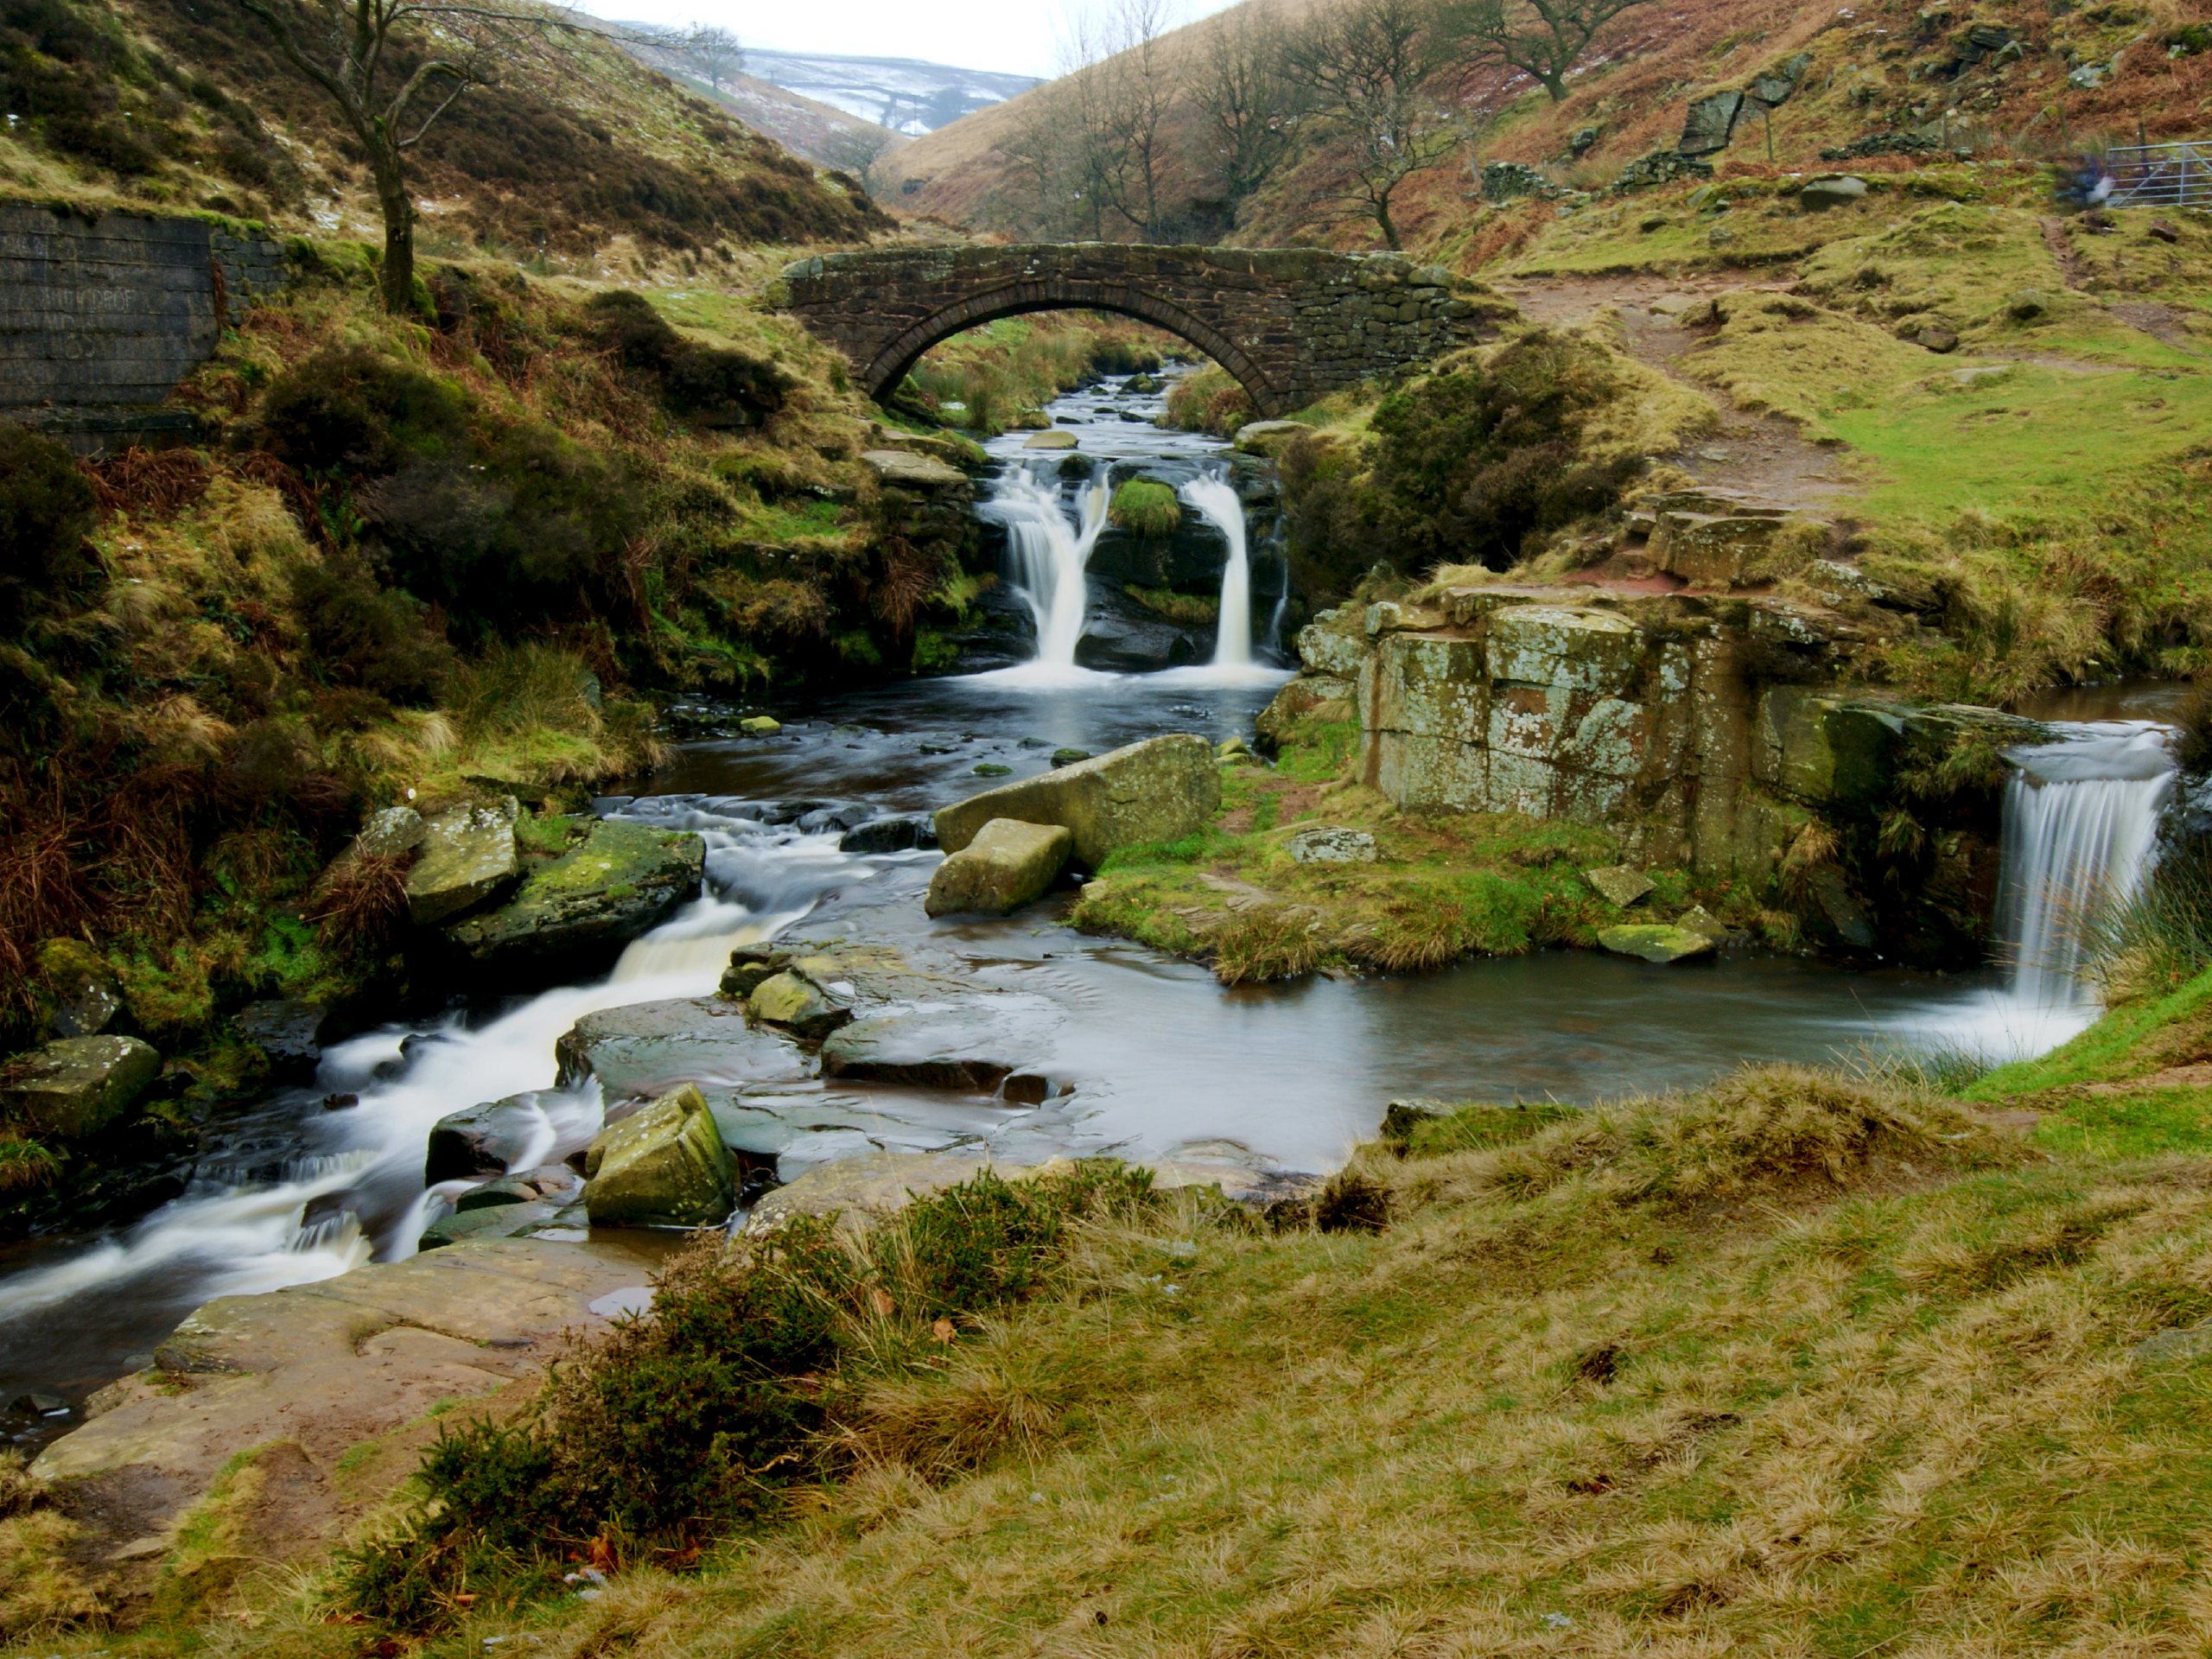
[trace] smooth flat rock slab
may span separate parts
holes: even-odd
[[[1619,908],[1629,908],[1643,901],[1655,890],[1656,884],[1641,872],[1625,865],[1585,871],[1586,878],[1598,893],[1611,904]]]
[[[334,1468],[349,1448],[420,1421],[438,1402],[485,1396],[541,1371],[568,1329],[604,1329],[607,1322],[589,1312],[594,1300],[649,1279],[670,1248],[661,1236],[640,1234],[572,1245],[515,1241],[458,1243],[424,1255],[276,1293],[220,1299],[200,1308],[157,1350],[156,1369],[104,1390],[97,1416],[46,1449],[35,1465],[40,1477],[59,1482],[92,1481],[97,1501],[83,1510],[119,1541],[162,1533],[205,1496],[226,1463],[238,1452],[274,1444],[297,1449],[270,1468],[289,1490],[268,1507],[294,1519],[319,1516],[327,1524],[253,1541],[271,1560],[307,1554],[340,1533],[351,1518]],[[419,1438],[427,1442],[436,1426],[423,1423]]]
[[[521,807],[512,796],[493,804],[461,805],[437,815],[425,824],[418,857],[407,876],[406,893],[411,920],[425,927],[448,921],[496,897],[522,875],[514,829]]]
[[[1600,929],[1598,935],[1599,944],[1609,952],[1662,964],[1671,963],[1713,953],[1716,946],[1713,938],[1686,927],[1669,925],[1633,925]]]
[[[788,1036],[749,1026],[743,1004],[711,996],[634,1005],[584,1015],[556,1044],[562,1087],[594,1076],[610,1102],[659,1096],[688,1083],[705,1090],[803,1080],[813,1075],[813,1064]]]
[[[999,992],[905,1006],[856,1020],[832,1033],[822,1046],[823,1075],[973,1093],[991,1093],[1011,1073],[1041,1060],[1065,1016],[1058,1006],[1043,996],[1020,992]]]
[[[559,857],[531,869],[512,897],[495,909],[454,924],[448,936],[470,959],[491,968],[542,966],[574,976],[590,960],[611,960],[622,946],[654,926],[701,890],[705,844],[699,836],[622,821],[598,821],[590,824],[583,842]]]

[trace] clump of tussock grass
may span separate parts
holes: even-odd
[[[2083,939],[2087,972],[2109,1001],[2122,1002],[2158,995],[2177,988],[2212,965],[2212,837],[2191,836],[2168,849],[2136,894],[2119,901],[2085,904],[2071,920]]]

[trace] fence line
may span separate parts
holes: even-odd
[[[2116,184],[2108,206],[2212,208],[2212,141],[2122,147],[2107,151],[2106,161]]]

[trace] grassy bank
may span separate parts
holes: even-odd
[[[955,1258],[934,1211],[876,1236],[869,1259],[905,1262],[868,1358],[810,1396],[826,1414],[791,1486],[677,1571],[609,1533],[573,1554],[613,1572],[603,1592],[518,1605],[496,1575],[442,1605],[423,1651],[446,1656],[497,1647],[565,1659],[617,1649],[646,1659],[779,1654],[1593,1654],[1762,1649],[1821,1656],[2191,1652],[2207,1612],[2200,1544],[2212,1519],[2200,1414],[2212,1302],[2212,1209],[2201,1173],[2209,1138],[2155,1092],[2120,1106],[2135,1133],[2171,1132],[2155,1156],[2081,1133],[2072,1104],[2028,1121],[2018,1072],[1996,1073],[1961,1101],[1893,1082],[1770,1069],[1687,1096],[1573,1113],[1481,1104],[1395,1122],[1318,1205],[1262,1225],[1176,1198],[1075,1216],[1027,1294],[928,1330],[929,1296],[908,1290]],[[42,1637],[53,1650],[351,1656],[375,1635],[344,1620],[343,1576],[247,1578],[195,1618],[128,1636]],[[2212,985],[2200,979],[2171,1007],[2122,1010],[2037,1074],[2108,1080],[2192,1029]],[[580,1437],[563,1456],[614,1459],[613,1443]],[[40,1605],[18,1567],[19,1611]],[[39,1515],[1,1524],[27,1540]]]
[[[1103,313],[1055,313],[1000,320],[956,336],[935,347],[918,364],[893,398],[936,420],[979,436],[993,436],[1011,428],[1046,424],[1041,411],[1052,400],[1102,374],[1157,373],[1170,356],[1189,351],[1187,346],[1148,325]]]

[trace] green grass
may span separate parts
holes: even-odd
[[[1125,481],[1116,489],[1109,507],[1109,517],[1116,526],[1147,538],[1160,538],[1173,535],[1182,521],[1182,507],[1173,486],[1151,479],[1137,478]]]

